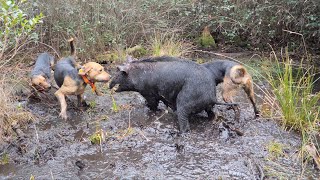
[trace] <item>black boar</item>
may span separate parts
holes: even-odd
[[[139,61],[134,61],[118,67],[119,71],[112,80],[109,87],[112,88],[116,85],[119,84],[116,92],[127,91],[134,91],[138,92],[146,99],[148,107],[152,110],[156,110],[160,100],[172,109],[175,110],[178,117],[179,126],[182,133],[189,131],[190,129],[188,118],[191,114],[200,112],[204,110],[208,113],[209,118],[213,118],[214,114],[212,111],[212,107],[216,104],[232,105],[227,103],[217,103],[216,98],[216,86],[214,78],[208,69],[191,61],[170,57],[158,57],[154,58],[150,58]]]

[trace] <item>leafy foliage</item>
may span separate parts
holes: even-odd
[[[19,6],[26,1],[22,1],[16,4],[14,0],[0,0],[1,7],[0,12],[0,31],[4,33],[0,33],[0,60],[5,58],[10,60],[14,57],[19,49],[19,46],[21,46],[28,40],[32,38],[36,38],[38,34],[34,33],[36,25],[42,22],[43,14],[41,13],[32,18],[27,15]],[[6,56],[5,53],[9,53]]]

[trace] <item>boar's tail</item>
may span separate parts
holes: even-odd
[[[237,103],[227,103],[215,102],[215,105],[220,105],[233,106],[239,106],[239,104]]]
[[[230,70],[230,77],[233,83],[238,84],[244,84],[246,83],[249,78],[250,80],[250,76],[247,71],[246,68],[241,65],[237,65],[233,66]]]

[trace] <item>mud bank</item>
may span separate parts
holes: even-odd
[[[87,109],[79,109],[75,106],[77,98],[71,97],[68,102],[68,114],[70,118],[67,122],[62,120],[58,117],[60,107],[54,97],[53,92],[49,93],[46,98],[41,100],[28,99],[21,103],[37,117],[37,121],[29,126],[21,137],[2,148],[2,154],[9,154],[9,164],[0,165],[0,179],[29,179],[32,174],[37,179],[105,179],[109,178],[124,179],[240,179],[305,178],[316,179],[320,174],[309,164],[302,168],[297,155],[301,140],[296,133],[283,131],[274,120],[261,118],[254,119],[253,109],[242,90],[236,100],[241,103],[241,115],[240,122],[233,122],[234,111],[222,106],[217,107],[218,121],[209,121],[206,117],[205,113],[196,115],[191,118],[191,132],[184,136],[179,136],[177,120],[173,112],[162,104],[159,112],[153,113],[146,109],[144,99],[137,93],[130,92],[118,93],[113,95],[119,111],[114,113],[112,99],[106,85],[100,86],[106,95],[97,97],[91,91],[88,87],[85,94],[87,103],[92,106]],[[283,144],[283,153],[278,157],[273,157],[266,147],[272,142]],[[90,140],[90,136],[98,131],[104,134],[104,140],[101,144],[93,145]],[[240,136],[235,132],[230,130],[227,126],[238,128],[244,135]],[[261,105],[262,95],[258,95],[258,104]]]

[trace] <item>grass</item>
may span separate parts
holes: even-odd
[[[14,130],[14,127],[19,127],[21,128],[25,126],[25,124],[29,123],[29,122],[34,120],[34,118],[32,114],[24,109],[20,104],[16,104],[16,97],[14,93],[16,89],[20,84],[22,80],[17,77],[17,76],[10,74],[4,74],[0,79],[0,120],[1,118],[0,125],[0,145],[4,139],[9,140],[14,137],[16,136],[16,134]],[[4,72],[10,72],[7,70],[5,71],[1,71]],[[14,70],[13,70],[13,72],[18,72]]]
[[[318,104],[320,100],[320,93],[312,94],[312,90],[314,85],[313,76],[314,76],[312,67],[304,67],[302,62],[298,65],[294,65],[287,52],[284,58],[280,61],[274,53],[276,68],[276,73],[268,75],[269,82],[272,87],[273,91],[275,95],[280,108],[280,112],[283,120],[283,125],[288,128],[297,130],[302,132],[303,135],[311,130],[319,130],[316,124],[320,123],[319,115],[320,111]]]
[[[153,56],[164,56],[164,55],[177,57],[185,55],[192,47],[192,45],[188,43],[178,39],[176,35],[174,34],[168,35],[170,34],[161,34],[155,33],[155,34],[151,39],[151,43],[150,47],[152,55]]]
[[[267,150],[271,158],[277,158],[283,155],[284,155],[284,145],[278,142],[274,141],[270,141],[268,145],[267,146]]]
[[[111,93],[112,103],[112,111],[116,113],[119,112],[119,109],[114,98],[112,94]]]
[[[269,100],[270,105],[274,110],[274,116],[279,117],[284,128],[288,130],[294,130],[300,133],[302,137],[302,144],[300,152],[301,161],[303,164],[306,155],[313,158],[316,162],[320,159],[319,154],[320,145],[317,141],[317,136],[319,136],[320,126],[320,108],[319,104],[320,100],[320,93],[313,94],[314,80],[314,68],[306,63],[305,64],[303,58],[299,64],[294,64],[293,60],[289,56],[287,50],[280,60],[274,51],[272,57],[275,70],[267,70],[267,79],[272,88],[272,92],[275,98],[273,102]],[[277,150],[281,149],[281,147],[274,146],[270,149],[274,149],[274,153],[278,154]],[[314,148],[311,152],[309,148],[305,148],[311,144]],[[307,63],[312,60],[307,59]]]

